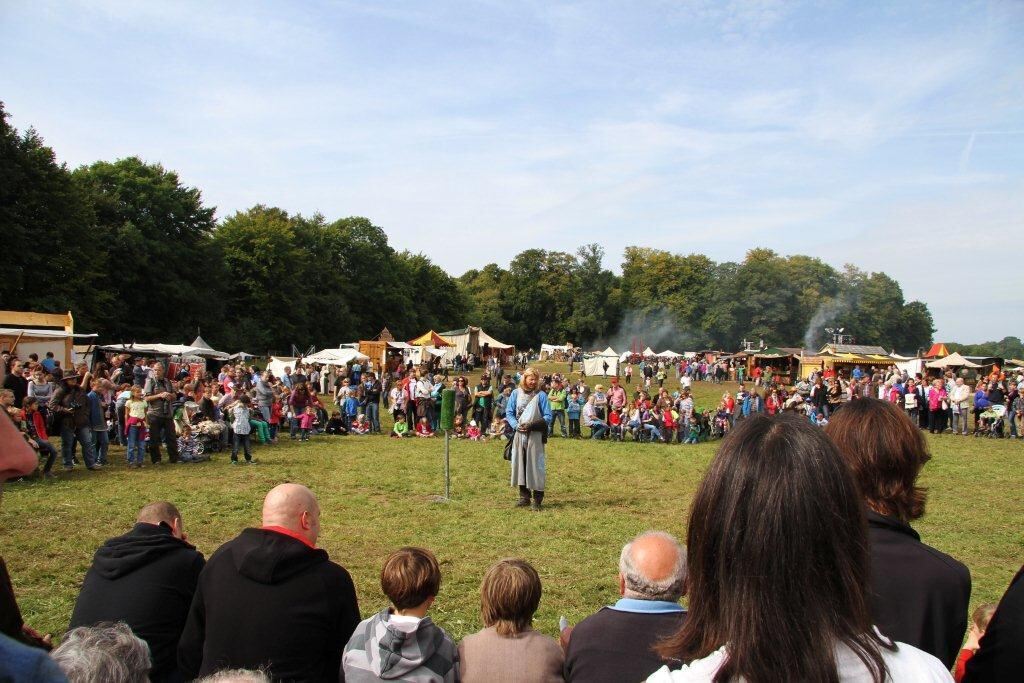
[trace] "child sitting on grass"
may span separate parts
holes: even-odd
[[[326,433],[330,435],[347,435],[348,431],[345,426],[340,411],[333,411],[326,425]]]
[[[954,680],[959,683],[965,675],[967,662],[971,659],[978,650],[981,637],[985,634],[988,625],[998,605],[991,603],[985,603],[977,607],[973,612],[966,642],[958,655],[954,670]]]
[[[370,431],[370,426],[364,414],[358,414],[356,419],[352,426],[352,433],[356,435],[367,435]]]
[[[404,411],[400,410],[395,412],[395,420],[391,435],[392,438],[401,438],[409,436],[409,432]]]
[[[476,441],[481,441],[481,431],[477,424],[476,420],[471,420],[469,425],[466,430],[466,436],[469,440]]]
[[[454,419],[453,426],[453,436],[456,438],[463,438],[466,436],[465,431],[464,420],[461,415],[456,415]]]
[[[385,560],[381,574],[381,588],[391,605],[358,625],[345,648],[342,661],[342,672],[346,681],[353,683],[382,680],[423,683],[433,681],[449,683],[458,680],[457,650],[452,638],[426,615],[440,590],[441,574],[437,559],[428,549],[405,547],[391,553]]]
[[[486,440],[499,439],[505,435],[506,421],[503,416],[496,414],[488,429],[486,436]]]
[[[434,432],[430,428],[429,422],[426,417],[422,417],[416,425],[415,432],[417,437],[434,437]]]

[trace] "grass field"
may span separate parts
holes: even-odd
[[[78,590],[96,548],[106,539],[129,530],[139,506],[156,499],[172,500],[181,508],[189,538],[207,556],[246,526],[258,525],[263,495],[273,486],[286,480],[307,484],[318,494],[323,512],[320,545],[354,575],[364,616],[384,606],[377,578],[386,552],[407,544],[431,547],[443,563],[444,581],[432,615],[458,639],[480,628],[478,584],[487,566],[499,557],[522,556],[534,563],[543,578],[544,594],[535,627],[555,635],[559,614],[575,622],[616,598],[616,564],[621,545],[634,534],[650,528],[665,529],[683,538],[690,499],[718,443],[693,446],[549,440],[546,508],[541,514],[511,507],[515,498],[498,443],[452,442],[452,501],[432,502],[430,497],[443,492],[443,440],[320,436],[305,445],[289,441],[256,450],[257,466],[232,468],[223,452],[208,463],[126,469],[123,448],[112,447],[111,466],[96,474],[78,469],[53,481],[31,481],[6,485],[0,512],[0,544],[26,621],[40,630],[60,634],[66,627]],[[930,492],[927,516],[914,524],[924,541],[966,562],[974,578],[972,605],[997,600],[1024,559],[1024,442],[930,435],[933,458],[921,477]],[[696,385],[699,405],[710,406],[728,385]]]

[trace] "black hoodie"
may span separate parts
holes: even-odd
[[[298,539],[271,530],[250,528],[216,550],[202,573],[179,648],[179,667],[188,680],[228,668],[267,668],[274,681],[337,681],[343,649],[360,619],[354,584],[346,569],[330,561],[326,551],[310,547]]]
[[[105,621],[125,621],[139,637],[148,642],[153,659],[153,667],[150,677],[154,682],[176,680],[176,649],[196,587],[199,576],[205,562],[202,555],[186,542],[174,537],[166,524],[138,523],[129,533],[106,541],[95,553],[93,563],[86,575],[68,628],[93,625]]]

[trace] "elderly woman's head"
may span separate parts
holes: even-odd
[[[533,617],[539,605],[542,589],[539,575],[529,562],[521,559],[510,558],[498,561],[487,570],[481,585],[481,612],[485,627],[494,627],[500,636],[512,636],[530,629]]]
[[[924,464],[931,458],[921,432],[908,416],[893,403],[876,399],[865,399],[848,403],[832,417],[825,431],[832,439],[851,469],[866,503],[874,512],[907,521],[921,517],[925,511],[926,491],[915,483]]]
[[[61,644],[51,655],[71,683],[92,683],[100,680],[106,683],[145,683],[149,681],[148,674],[152,664],[149,648],[146,642],[136,636],[125,622],[101,623],[91,627],[77,627],[67,632]]]

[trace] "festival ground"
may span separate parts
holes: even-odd
[[[385,605],[379,586],[380,565],[387,552],[404,544],[433,548],[441,561],[444,581],[431,616],[457,639],[480,628],[478,585],[487,566],[500,557],[521,556],[531,561],[541,574],[544,592],[535,627],[555,635],[559,614],[575,622],[616,598],[615,573],[622,542],[646,528],[665,529],[683,538],[690,499],[718,444],[714,442],[694,446],[550,440],[548,447],[548,496],[541,514],[511,507],[516,495],[508,485],[508,469],[497,443],[452,442],[452,501],[435,503],[430,498],[443,492],[443,438],[394,440],[384,437],[316,437],[305,445],[284,438],[278,445],[255,448],[256,466],[230,466],[227,452],[203,464],[148,466],[140,471],[125,468],[123,447],[111,447],[111,466],[97,473],[79,470],[54,480],[16,483],[6,486],[0,516],[3,551],[26,622],[44,632],[63,633],[92,553],[105,539],[128,531],[141,504],[158,499],[173,500],[181,509],[189,539],[207,556],[246,526],[259,525],[262,498],[272,486],[287,480],[307,484],[318,494],[323,511],[320,544],[354,575],[364,616]],[[1024,442],[928,435],[933,457],[920,479],[930,492],[926,516],[914,524],[924,541],[967,563],[973,575],[972,605],[998,601],[1024,556]],[[736,385],[694,384],[698,407],[712,407],[724,390],[735,391]],[[539,366],[545,372],[566,370],[562,363]]]

